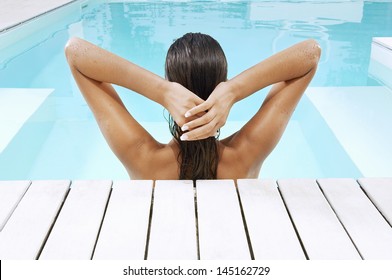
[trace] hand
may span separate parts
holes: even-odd
[[[218,129],[224,126],[231,108],[235,102],[234,94],[233,93],[227,82],[221,82],[214,90],[206,101],[187,111],[184,117],[187,117],[187,122],[182,127],[182,131],[189,131],[181,136],[181,140],[188,140],[188,141],[204,139],[212,136],[216,136]],[[192,120],[191,118],[202,113],[206,113],[204,115]]]
[[[164,106],[169,112],[175,121],[180,127],[190,120],[185,117],[185,113],[196,106],[201,104],[205,101],[181,85],[174,82],[170,82],[167,92],[165,94],[165,101]],[[202,115],[196,114],[190,119],[193,120]]]

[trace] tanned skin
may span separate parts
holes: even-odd
[[[65,48],[66,57],[75,80],[86,101],[91,109],[106,140],[113,151],[125,167],[131,179],[179,179],[179,164],[177,158],[179,147],[175,139],[166,144],[159,143],[137,122],[127,110],[112,84],[118,85],[134,91],[160,104],[168,110],[176,122],[185,132],[180,139],[187,141],[202,139],[215,135],[217,130],[224,125],[233,104],[266,87],[273,85],[257,113],[238,131],[225,139],[218,140],[219,158],[217,179],[257,178],[264,161],[278,143],[293,112],[316,71],[321,52],[318,42],[311,40],[307,40],[294,45],[262,61],[231,79],[221,83],[217,86],[206,101],[201,99],[178,83],[170,82],[112,53],[79,38],[71,38]]]

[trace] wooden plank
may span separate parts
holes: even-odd
[[[358,250],[364,259],[392,259],[392,229],[360,188],[357,182],[352,179],[320,179],[318,181],[325,195],[356,246]]]
[[[363,178],[358,180],[363,189],[382,214],[388,220],[390,225],[392,225],[392,178]]]
[[[148,230],[153,182],[147,180],[143,181],[131,180],[126,181],[114,181],[110,199],[94,254],[93,259],[144,259]]]
[[[196,219],[195,214],[193,181],[155,181],[153,209],[150,232],[147,259],[197,259]]]
[[[197,198],[197,205],[200,255],[200,259],[250,259],[251,257],[244,227],[238,198],[235,186],[234,181],[230,180],[201,180],[196,182]]]
[[[0,240],[0,259],[36,259],[51,227],[56,218],[57,214],[68,191],[70,182],[68,181],[34,181],[31,185],[11,217],[8,221],[1,233]]]
[[[277,183],[273,180],[267,180],[248,179],[244,180],[237,180],[237,184],[245,217],[255,259],[306,259],[286,209],[277,188]]]
[[[92,255],[103,217],[111,187],[111,181],[74,181],[71,186],[71,189],[49,237],[41,254],[39,259],[90,259]]]
[[[279,188],[296,228],[307,254],[310,259],[360,259],[358,252],[322,193],[315,180],[309,179],[286,179],[278,181]]]
[[[0,181],[0,233],[8,220],[14,211],[20,201],[27,190],[31,183],[30,181]]]

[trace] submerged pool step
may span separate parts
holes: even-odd
[[[0,132],[1,130],[0,139],[0,155],[26,122],[37,110],[54,90],[55,89],[42,89],[20,88],[0,88]]]
[[[312,87],[307,90],[307,95],[312,103],[318,110],[343,147],[365,177],[385,177],[392,175],[392,150],[390,144],[392,141],[392,131],[389,126],[392,122],[392,93],[387,87],[379,86],[358,86],[356,87]]]
[[[392,78],[391,80],[392,74],[392,37],[374,37],[372,41],[371,54],[371,59],[369,65],[369,74],[379,81],[386,85],[392,90]]]

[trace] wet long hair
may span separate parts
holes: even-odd
[[[167,54],[165,66],[165,72],[166,78],[170,81],[179,83],[194,93],[205,101],[219,83],[227,80],[227,63],[225,55],[219,43],[209,35],[198,33],[188,33],[176,40],[170,47]],[[193,141],[181,141],[180,137],[183,132],[170,115],[169,122],[170,132],[178,143],[180,150],[178,156],[178,160],[180,167],[179,179],[189,179],[193,180],[202,179],[216,179],[219,156],[216,137],[210,137],[206,139]]]

